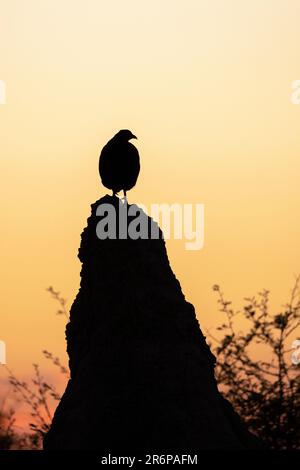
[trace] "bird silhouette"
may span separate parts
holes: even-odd
[[[129,130],[125,129],[126,130],[120,130],[102,149],[99,160],[99,172],[102,183],[105,187],[112,190],[114,195],[123,190],[125,199],[126,197],[126,192],[135,186],[140,170],[140,160],[137,148],[129,142],[129,140],[138,138]]]

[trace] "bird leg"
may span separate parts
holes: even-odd
[[[123,199],[122,197],[124,203],[128,203],[127,202],[126,190],[123,190],[124,195]]]

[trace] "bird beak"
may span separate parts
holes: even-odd
[[[132,135],[131,139],[136,139],[138,138],[134,135]]]

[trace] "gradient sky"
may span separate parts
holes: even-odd
[[[78,289],[80,264],[76,257],[82,231],[90,212],[90,204],[106,192],[99,182],[97,167],[99,152],[108,139],[121,128],[129,128],[137,135],[142,167],[138,185],[129,194],[129,202],[154,203],[205,203],[205,246],[201,252],[186,251],[182,241],[169,241],[167,245],[172,266],[189,301],[195,304],[202,329],[216,325],[220,320],[212,285],[218,282],[238,308],[244,299],[265,287],[271,289],[274,312],[287,300],[295,275],[300,272],[300,183],[300,106],[291,104],[291,83],[300,77],[299,45],[300,41],[300,0],[126,0],[26,0],[0,0],[0,79],[5,80],[7,88],[7,104],[0,106],[1,198],[0,339],[7,341],[7,363],[16,373],[27,376],[32,362],[40,362],[41,350],[47,347],[66,362],[63,319],[55,317],[56,305],[45,290],[49,284],[60,290],[71,304]]]

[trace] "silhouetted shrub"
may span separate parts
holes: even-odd
[[[217,364],[215,372],[217,381],[223,394],[231,403],[247,424],[250,430],[266,442],[269,447],[275,449],[300,449],[300,374],[297,356],[294,352],[294,358],[292,362],[292,340],[300,324],[299,278],[297,278],[289,302],[284,306],[283,311],[273,315],[269,312],[269,291],[265,290],[250,298],[245,298],[245,304],[242,311],[235,311],[231,306],[231,302],[226,300],[219,286],[215,285],[213,289],[218,296],[218,304],[225,317],[224,323],[216,329],[222,334],[217,338],[209,333],[212,340],[212,349],[217,358]],[[238,331],[238,319],[241,315],[247,319],[248,327],[247,331]],[[259,354],[266,360],[253,358]]]

